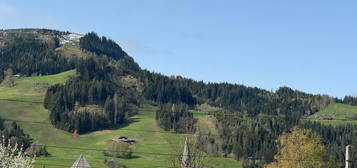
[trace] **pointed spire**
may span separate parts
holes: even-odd
[[[184,148],[182,156],[182,159],[181,168],[190,168],[191,159],[189,146],[189,141],[187,137],[186,137],[185,141]]]

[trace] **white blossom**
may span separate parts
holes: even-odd
[[[7,147],[3,141],[1,144],[0,142],[0,168],[31,168],[35,167],[33,165],[35,160],[34,158],[26,157],[23,152],[22,148],[22,146],[20,150],[16,148],[19,146],[17,144],[12,147],[11,147],[10,143],[8,143]]]

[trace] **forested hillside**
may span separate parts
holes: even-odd
[[[10,77],[13,75],[18,74],[24,76],[53,74],[65,71],[74,68],[76,60],[74,59],[68,59],[62,56],[54,50],[59,46],[59,39],[55,36],[44,36],[45,39],[40,39],[33,34],[27,34],[23,33],[25,34],[20,34],[9,37],[9,38],[3,46],[0,45],[0,82],[6,77]],[[1,38],[8,37],[5,36]]]
[[[356,125],[328,126],[306,119],[310,116],[324,109],[334,103],[357,105],[357,98],[348,96],[342,100],[325,95],[316,95],[306,93],[286,87],[282,87],[275,91],[269,91],[259,88],[227,83],[208,83],[178,76],[167,76],[142,69],[121,47],[112,40],[106,37],[101,37],[94,33],[88,33],[75,41],[68,43],[83,55],[63,55],[59,49],[68,44],[63,39],[67,33],[47,30],[36,31],[35,35],[29,33],[14,35],[9,38],[3,38],[8,36],[2,35],[0,49],[0,80],[9,81],[16,73],[26,76],[52,74],[75,68],[76,74],[64,83],[53,85],[47,88],[43,106],[49,110],[49,118],[52,124],[57,128],[72,132],[76,129],[80,133],[87,133],[93,131],[105,129],[115,129],[130,123],[130,117],[136,114],[137,108],[148,103],[158,106],[155,118],[158,124],[163,130],[178,133],[198,134],[196,147],[211,155],[229,157],[239,160],[244,160],[244,167],[261,167],[273,161],[278,149],[278,139],[284,133],[288,132],[293,128],[299,127],[308,129],[322,137],[323,142],[328,150],[324,155],[324,160],[343,161],[343,152],[345,144],[353,144],[352,138],[357,138],[353,133],[357,130]],[[201,114],[207,114],[213,116],[217,121],[213,126],[217,131],[217,135],[201,134],[196,120],[193,116],[192,110],[197,110],[200,104],[206,104],[218,110],[212,111],[205,111]]]
[[[135,89],[125,87],[120,78],[129,75],[135,75],[137,70],[135,62],[131,62],[125,57],[129,57],[123,52],[119,46],[112,41],[105,38],[99,38],[95,33],[90,33],[80,39],[81,49],[96,52],[91,56],[79,59],[76,66],[77,76],[69,80],[64,84],[58,84],[50,87],[45,95],[44,107],[50,110],[50,118],[53,124],[57,127],[71,132],[75,129],[80,133],[108,128],[115,128],[128,122],[129,116],[133,115],[136,108],[139,104],[138,94]],[[121,64],[121,60],[126,60],[126,65]],[[134,67],[132,70],[127,67]]]

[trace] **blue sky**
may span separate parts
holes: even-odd
[[[179,75],[205,81],[220,82],[229,82],[255,86],[270,90],[274,90],[281,86],[287,86],[300,90],[312,93],[318,93],[341,97],[348,95],[357,96],[357,1],[313,0],[288,1],[284,0],[250,1],[228,0],[116,0],[96,1],[92,0],[82,1],[65,0],[59,1],[31,0],[33,1],[4,0],[0,2],[0,29],[33,27],[65,30],[81,33],[93,31],[111,38],[119,43],[143,68],[169,75]]]

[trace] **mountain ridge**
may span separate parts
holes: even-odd
[[[12,33],[16,33],[20,34],[22,33],[36,35],[36,34],[40,35],[51,36],[60,37],[60,41],[61,45],[63,45],[69,42],[75,43],[79,43],[79,39],[85,35],[83,34],[73,32],[56,30],[52,29],[48,29],[30,28],[19,28],[17,29],[4,29],[0,30],[0,47],[2,42],[3,43],[4,43],[3,38],[4,40],[4,32],[7,33],[11,32]],[[258,86],[247,86],[243,84],[226,82],[214,82],[206,81],[204,82],[202,81],[184,77],[180,75],[171,75],[167,77],[174,78],[179,80],[181,79],[192,80],[198,82],[203,82],[203,83],[208,84],[229,84],[233,85],[244,86],[250,88],[254,88],[267,91],[268,92],[277,92],[275,91],[270,91],[266,89],[257,87]],[[321,95],[328,96],[333,98],[335,97],[325,94],[321,94],[318,93],[313,95]],[[280,86],[280,88],[291,88],[288,86]],[[292,90],[306,93],[308,92],[301,91],[297,89]],[[156,73],[160,75],[165,75],[158,72],[153,72],[151,73]],[[309,93],[307,94],[311,94],[313,93]],[[145,69],[142,70],[146,71]],[[74,45],[76,44],[71,44]]]

